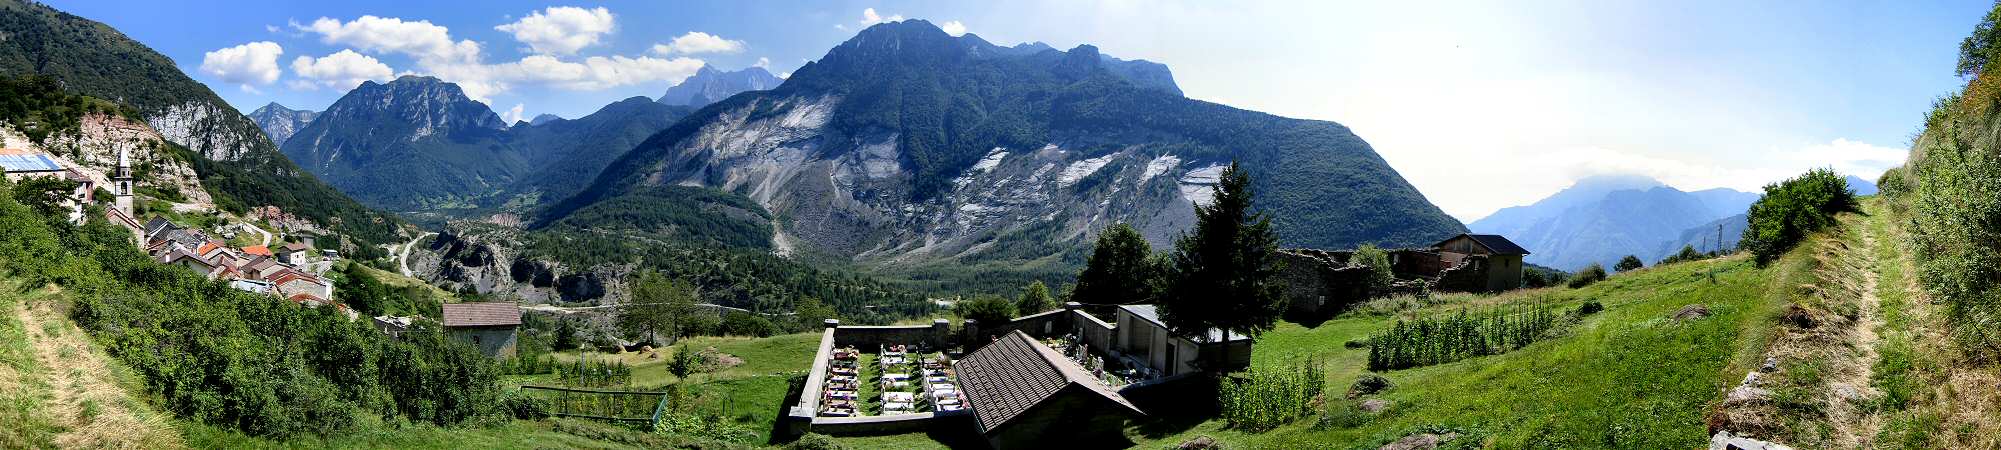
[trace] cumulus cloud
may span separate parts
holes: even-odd
[[[604,7],[588,9],[577,7],[549,7],[540,12],[532,12],[515,22],[497,26],[496,30],[511,33],[516,40],[528,45],[533,51],[544,54],[567,55],[599,42],[600,37],[611,32],[614,27],[614,16]]]
[[[523,120],[524,110],[524,105],[519,103],[518,103],[501,114],[502,119],[510,126],[515,123]]]
[[[768,69],[770,65],[770,61],[768,57],[760,57],[757,62],[752,65],[752,67],[764,68]]]
[[[662,55],[681,54],[717,53],[731,54],[743,52],[747,47],[744,41],[726,39],[716,35],[698,31],[691,31],[665,44],[657,44],[652,47],[652,52]]]
[[[248,89],[252,85],[266,85],[276,82],[281,74],[277,61],[283,50],[279,44],[267,41],[260,41],[219,49],[205,53],[200,69],[204,73],[217,77],[226,82],[236,84]]]
[[[388,80],[394,73],[389,66],[372,57],[346,49],[320,58],[301,56],[292,61],[291,67],[298,80],[290,85],[295,88],[308,89],[323,87],[339,89],[348,89],[368,80]]]
[[[292,25],[299,30],[319,35],[321,43],[352,46],[370,52],[404,54],[430,63],[477,62],[480,52],[479,44],[470,40],[453,41],[447,27],[435,25],[426,20],[406,21],[399,18],[384,18],[365,14],[356,20],[344,22],[324,16],[306,25]]]
[[[939,25],[942,30],[948,34],[954,36],[961,36],[967,33],[967,28],[962,22],[955,20],[951,21],[947,21]]]
[[[896,22],[904,20],[904,17],[899,14],[886,17],[880,16],[874,8],[866,8],[863,12],[863,16],[860,22],[863,26],[871,25],[884,22]]]

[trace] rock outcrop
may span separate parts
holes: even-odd
[[[625,277],[630,267],[610,266],[578,269],[521,255],[516,249],[521,247],[516,230],[482,224],[452,224],[428,243],[412,251],[409,264],[416,277],[450,290],[469,290],[485,295],[516,299],[526,304],[605,305],[615,303],[626,296]]]

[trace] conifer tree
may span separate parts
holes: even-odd
[[[1160,317],[1173,334],[1200,342],[1210,341],[1210,329],[1224,330],[1219,340],[1225,343],[1224,360],[1229,360],[1228,342],[1232,333],[1254,338],[1273,328],[1284,308],[1281,286],[1275,276],[1278,270],[1277,239],[1268,216],[1253,209],[1251,184],[1248,174],[1234,162],[1221,175],[1210,204],[1196,207],[1196,222],[1192,230],[1177,240],[1170,287],[1160,295]]]

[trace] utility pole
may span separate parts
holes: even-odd
[[[1718,223],[1717,227],[1716,242],[1716,247],[1715,254],[1720,258],[1723,254],[1721,250],[1722,248],[1722,224]],[[1708,265],[1707,277],[1712,284],[1716,284],[1715,271],[1716,262],[1713,262]]]

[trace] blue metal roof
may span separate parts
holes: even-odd
[[[37,154],[17,155],[0,155],[0,170],[7,172],[47,172],[59,171],[63,169],[46,155]]]

